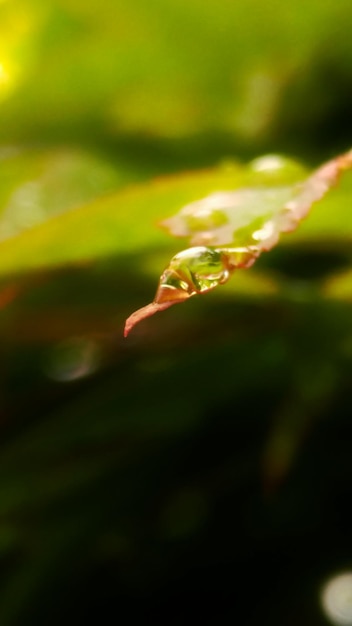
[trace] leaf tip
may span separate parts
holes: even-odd
[[[165,310],[177,302],[171,301],[167,302],[161,303],[153,302],[139,309],[131,314],[127,319],[125,323],[124,332],[124,337],[126,338],[134,327],[140,322],[156,313]]]

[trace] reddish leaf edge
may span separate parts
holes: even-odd
[[[161,312],[165,310],[171,306],[177,303],[177,301],[172,301],[170,302],[159,303],[157,302],[153,302],[139,309],[130,315],[127,319],[125,323],[124,332],[124,337],[127,337],[132,329],[140,322],[145,319],[152,316],[156,313]]]

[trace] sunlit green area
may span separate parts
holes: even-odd
[[[319,203],[295,234],[283,235],[279,245],[217,290],[144,321],[124,340],[123,329],[125,317],[152,300],[160,274],[171,258],[186,246],[157,225],[186,205],[212,193],[260,184],[258,157],[264,154],[279,155],[284,168],[272,172],[274,186],[304,173],[352,147],[352,5],[350,0],[128,0],[0,0],[0,626],[50,626],[98,624],[318,626],[352,624],[351,459],[352,421],[352,172],[346,172],[340,183]]]

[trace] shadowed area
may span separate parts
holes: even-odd
[[[85,626],[89,624],[292,626],[338,626],[351,623],[351,520],[352,234],[352,178],[350,166],[352,85],[351,1],[251,0],[152,0],[0,0],[0,626]],[[147,317],[124,339],[124,323],[134,310],[126,329]],[[183,306],[170,305],[189,298]]]

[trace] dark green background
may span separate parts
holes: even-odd
[[[259,260],[255,268],[213,294],[172,309],[144,323],[125,341],[122,336],[125,317],[152,299],[160,272],[170,256],[184,246],[156,229],[156,221],[207,192],[207,174],[198,182],[182,172],[210,167],[209,176],[238,167],[237,186],[246,169],[228,163],[245,162],[265,152],[287,154],[311,167],[349,148],[352,141],[352,6],[350,0],[266,0],[120,0],[1,0],[0,13],[0,626],[40,626],[70,624],[240,624],[244,626],[320,626],[327,623],[319,603],[324,581],[352,566],[351,511],[351,379],[352,373],[351,174],[326,204],[315,208],[307,229]],[[159,188],[150,179],[172,174]]]

